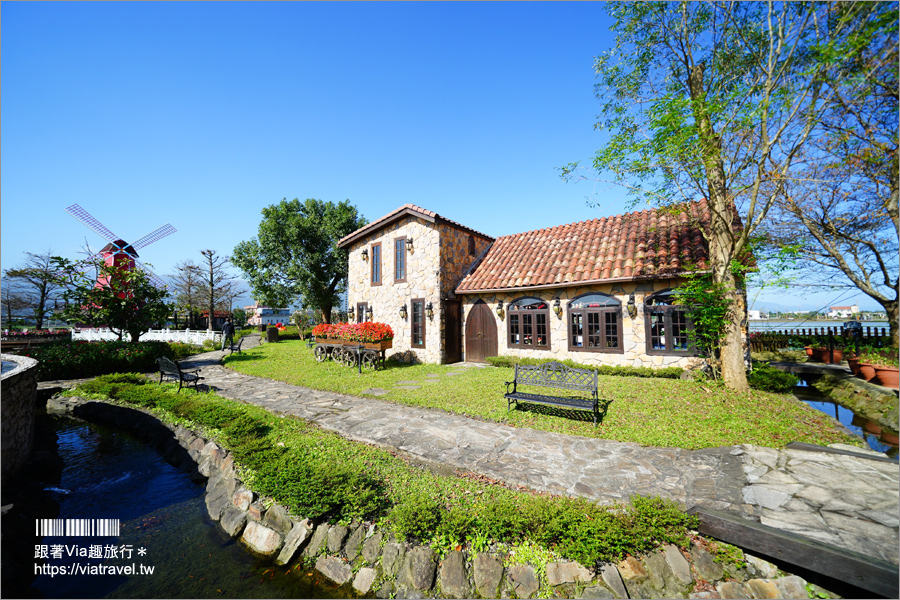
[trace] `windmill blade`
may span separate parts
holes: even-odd
[[[163,238],[176,232],[177,231],[174,227],[167,223],[154,231],[142,237],[131,244],[132,248],[138,250],[151,244]]]
[[[146,272],[151,282],[155,287],[160,288],[164,288],[168,287],[168,283],[163,280],[158,276],[148,267],[144,264],[139,261],[135,260],[136,265]]]
[[[119,238],[85,210],[76,203],[64,209],[69,214],[81,222],[96,233],[108,241],[111,242],[118,240]]]

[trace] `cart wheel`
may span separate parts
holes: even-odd
[[[314,357],[317,362],[323,362],[327,357],[327,348],[320,346],[316,346],[314,350]]]
[[[376,370],[378,362],[378,355],[374,352],[366,352],[362,357],[362,367],[368,369]]]

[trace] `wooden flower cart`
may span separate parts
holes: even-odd
[[[385,359],[385,351],[392,347],[392,340],[377,342],[373,343],[343,340],[334,338],[315,338],[314,353],[315,358],[319,363],[329,359],[348,367],[357,366],[361,371],[363,367],[377,370],[380,366],[384,369]]]

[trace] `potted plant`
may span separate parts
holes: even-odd
[[[896,354],[889,356],[886,352],[876,351],[869,351],[861,354],[859,361],[860,372],[858,376],[863,378],[867,381],[893,389],[898,389],[898,378],[900,378],[900,368],[898,368],[898,358]]]
[[[858,375],[859,369],[859,359],[856,354],[852,352],[848,352],[845,356],[852,374],[855,376]]]

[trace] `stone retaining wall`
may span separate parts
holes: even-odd
[[[896,432],[900,421],[900,412],[898,412],[898,393],[865,381],[849,374],[839,374],[823,373],[812,385],[817,390],[858,414]]]
[[[239,480],[231,454],[216,443],[180,426],[166,425],[144,411],[76,398],[52,398],[47,409],[122,427],[153,443],[168,461],[189,473],[194,481],[206,481],[205,501],[209,516],[250,551],[279,565],[302,562],[338,585],[349,586],[358,595],[374,594],[379,598],[536,598],[807,598],[807,582],[798,576],[784,574],[772,564],[746,554],[739,557],[741,564],[719,564],[705,548],[703,539],[685,551],[671,545],[640,557],[630,556],[618,563],[606,563],[593,570],[571,561],[536,564],[516,559],[515,553],[495,546],[483,552],[450,550],[443,555],[431,547],[400,541],[369,523],[352,523],[348,526],[319,523],[290,514],[286,508],[258,496]],[[825,591],[812,585],[814,592]]]
[[[0,415],[2,448],[0,477],[4,480],[18,471],[31,453],[33,442],[35,403],[36,398],[38,361],[31,358],[7,354],[0,354],[3,361],[18,363],[17,368],[0,376]]]

